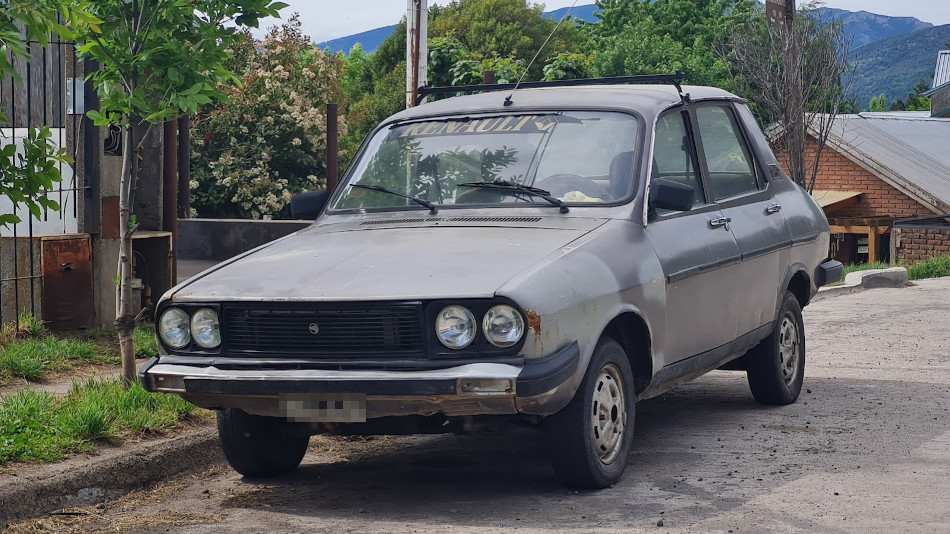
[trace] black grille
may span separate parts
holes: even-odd
[[[261,354],[269,356],[354,357],[371,355],[424,356],[425,344],[421,305],[407,304],[382,307],[358,308],[303,309],[299,308],[226,306],[224,310],[223,332],[228,352]]]

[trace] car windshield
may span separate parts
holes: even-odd
[[[344,186],[332,208],[338,210],[424,209],[420,200],[439,207],[455,205],[574,205],[597,206],[624,200],[635,188],[635,168],[638,121],[633,116],[616,112],[554,112],[548,113],[497,115],[400,123],[378,131],[368,144],[363,156],[356,162],[348,182],[360,187]]]

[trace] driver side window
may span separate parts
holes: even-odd
[[[686,126],[688,118],[685,112],[669,112],[658,119],[656,127],[651,177],[665,179],[692,186],[694,190],[693,206],[705,204],[705,197],[698,169],[695,149],[691,140]],[[670,212],[667,210],[657,210],[660,214]]]

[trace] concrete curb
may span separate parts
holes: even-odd
[[[114,499],[128,492],[183,473],[196,471],[225,461],[217,437],[216,427],[212,424],[206,424],[171,437],[155,439],[104,450],[92,457],[81,455],[47,466],[25,466],[19,473],[0,476],[0,525],[37,516],[68,507],[83,506]]]
[[[909,282],[906,267],[893,267],[885,269],[875,269],[853,272],[846,275],[843,285],[820,288],[817,296],[824,297],[835,296],[867,289],[907,286]]]

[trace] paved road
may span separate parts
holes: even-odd
[[[623,482],[607,490],[574,492],[558,486],[543,455],[543,443],[530,432],[506,437],[419,437],[364,440],[316,438],[300,472],[265,484],[244,480],[228,469],[215,469],[199,476],[173,482],[118,503],[81,529],[118,528],[144,532],[500,532],[728,532],[743,533],[950,532],[950,279],[923,281],[911,288],[879,289],[818,300],[805,310],[808,350],[805,390],[796,405],[772,409],[754,404],[742,373],[716,372],[663,396],[638,404],[634,450]]]

